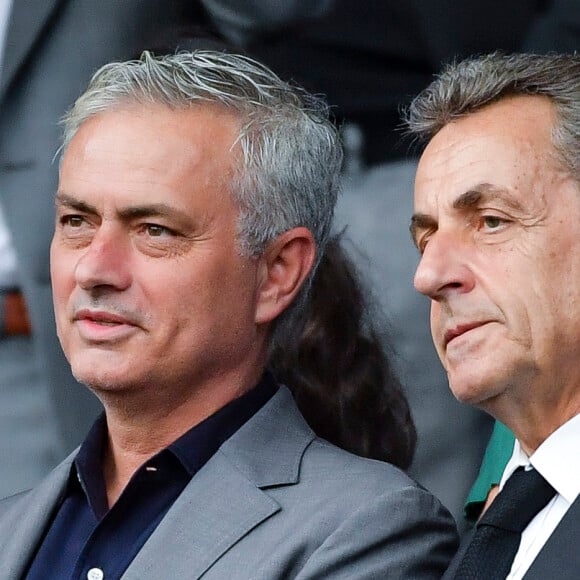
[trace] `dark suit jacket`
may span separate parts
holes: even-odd
[[[391,465],[354,456],[316,437],[299,412],[289,391],[282,386],[271,400],[220,448],[208,463],[196,474],[140,551],[123,576],[123,580],[203,578],[207,580],[372,579],[439,580],[456,548],[456,531],[450,515],[433,496]],[[0,502],[0,574],[3,580],[16,580],[22,577],[64,492],[72,460],[71,455],[37,489]]]
[[[580,576],[580,496],[572,505],[550,537],[524,576],[524,580],[577,580]],[[471,532],[463,538],[459,549],[442,580],[453,580],[458,566],[471,540],[473,532]]]
[[[189,19],[197,19],[196,1],[190,0],[15,0],[9,22],[3,68],[0,75],[0,202],[5,210],[18,258],[21,277],[34,331],[35,357],[48,384],[51,409],[46,411],[54,416],[60,442],[59,461],[80,442],[99,409],[98,401],[73,379],[56,337],[49,277],[49,245],[53,230],[54,216],[53,198],[57,184],[58,163],[53,161],[60,142],[59,120],[85,87],[92,73],[105,62],[136,57],[168,28],[175,28]]]

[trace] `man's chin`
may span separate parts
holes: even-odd
[[[100,392],[113,392],[122,390],[123,386],[117,377],[99,373],[73,372],[73,375],[77,381],[85,386],[97,394]]]
[[[486,402],[490,399],[496,397],[498,393],[497,384],[489,385],[478,376],[456,377],[448,374],[450,390],[458,401],[462,403],[481,408],[486,409]]]
[[[77,381],[92,389],[95,388],[112,389],[121,384],[135,374],[136,368],[134,358],[129,354],[112,350],[97,348],[84,348],[74,350],[67,355],[73,375]]]
[[[503,390],[497,383],[487,384],[479,379],[479,382],[475,376],[472,380],[468,381],[464,379],[463,381],[449,379],[449,387],[455,398],[461,403],[480,409],[489,413],[493,404],[497,397]]]
[[[102,392],[112,392],[124,390],[129,374],[119,366],[109,367],[96,361],[87,361],[77,362],[73,361],[71,367],[73,375],[77,381],[96,393]]]

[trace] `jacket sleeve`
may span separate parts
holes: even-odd
[[[435,497],[421,488],[410,486],[379,497],[360,508],[339,527],[311,556],[299,574],[296,580],[333,579],[376,579],[380,578],[424,580],[441,578],[457,548],[458,540],[455,524],[451,516]]]

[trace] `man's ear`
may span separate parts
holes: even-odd
[[[260,259],[259,282],[255,320],[257,324],[269,323],[282,313],[291,304],[311,270],[315,260],[316,252],[316,244],[312,234],[306,227],[297,227],[285,232],[269,243],[263,255]]]

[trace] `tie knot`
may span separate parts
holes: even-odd
[[[535,469],[525,470],[520,466],[507,481],[503,489],[498,495],[480,520],[478,526],[491,526],[520,533],[526,528],[529,523],[538,512],[543,509],[555,494],[554,488]]]

